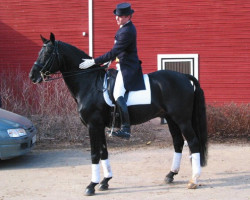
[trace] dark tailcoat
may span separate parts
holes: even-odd
[[[143,90],[145,87],[143,79],[143,75],[141,66],[140,62],[138,58],[137,51],[136,38],[137,36],[136,29],[132,22],[130,21],[117,31],[115,38],[116,41],[113,47],[110,51],[99,57],[95,59],[95,63],[98,64],[102,64],[111,60],[113,60],[117,57],[119,59],[120,67],[122,73],[124,84],[125,89],[131,91]]]

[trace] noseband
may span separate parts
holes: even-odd
[[[34,64],[35,65],[42,68],[40,72],[42,78],[45,82],[50,80],[49,77],[49,76],[51,73],[51,71],[50,71],[53,66],[56,59],[57,59],[57,60],[60,66],[60,56],[58,48],[58,41],[55,41],[55,43],[53,51],[49,58],[44,65],[41,64],[36,61]],[[46,45],[47,44],[43,44],[44,48]]]

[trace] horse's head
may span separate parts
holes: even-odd
[[[43,81],[46,77],[53,73],[54,73],[59,70],[60,65],[59,63],[60,61],[58,49],[58,41],[55,40],[55,37],[53,33],[51,33],[50,38],[50,40],[45,39],[42,35],[41,38],[43,42],[43,45],[38,55],[38,57],[31,69],[29,76],[32,82],[35,83],[39,83]]]

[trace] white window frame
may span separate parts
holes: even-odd
[[[185,62],[189,61],[191,66],[191,75],[193,75],[198,81],[199,71],[199,55],[197,54],[158,54],[157,57],[157,69],[159,70],[163,70],[162,65],[163,67],[166,62]]]

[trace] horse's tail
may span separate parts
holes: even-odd
[[[198,81],[195,77],[192,76],[187,74],[187,77],[193,82],[195,86],[194,99],[193,111],[192,120],[192,125],[196,135],[198,137],[200,145],[200,158],[201,166],[205,166],[207,163],[207,152],[208,148],[207,129],[206,107],[204,93]]]

